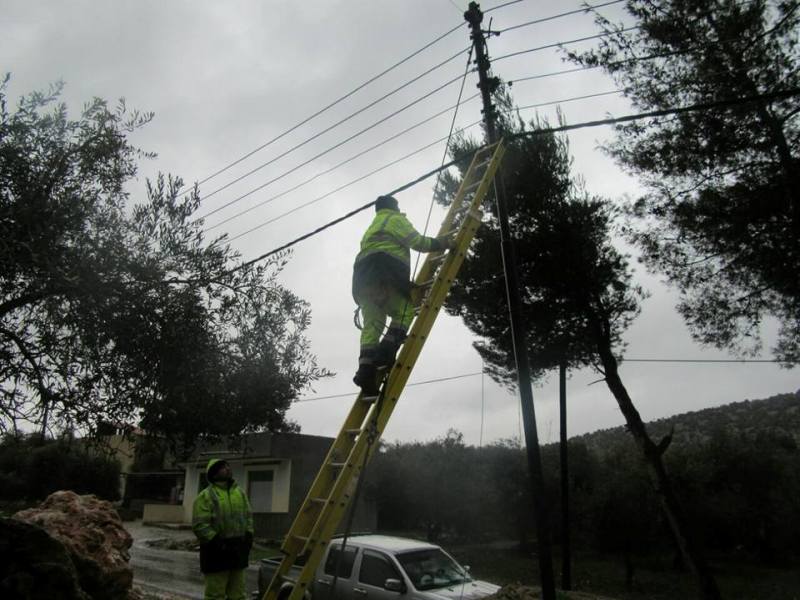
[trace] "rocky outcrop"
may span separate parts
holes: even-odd
[[[129,550],[133,541],[111,504],[92,495],[81,496],[69,491],[60,491],[52,494],[38,507],[15,513],[14,519],[39,526],[65,546],[77,571],[81,589],[94,600],[126,600],[131,590],[133,574],[129,561]]]
[[[13,519],[0,518],[0,598],[20,600],[91,600],[89,596],[83,592],[80,586],[78,573],[65,546],[38,526]]]

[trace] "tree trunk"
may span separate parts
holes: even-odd
[[[650,439],[643,422],[619,376],[617,361],[611,350],[610,325],[604,318],[602,331],[598,332],[598,352],[604,369],[606,384],[614,396],[626,420],[627,425],[642,453],[646,462],[653,486],[678,547],[686,562],[696,578],[703,597],[707,600],[721,600],[721,595],[709,568],[693,541],[678,501],[661,458],[666,448],[664,444],[657,445]]]

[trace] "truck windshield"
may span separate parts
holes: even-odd
[[[439,548],[430,549],[400,553],[396,555],[398,561],[406,572],[414,587],[418,590],[424,590],[445,587],[471,580],[466,571]]]

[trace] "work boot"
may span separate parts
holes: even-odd
[[[398,328],[390,328],[379,344],[376,358],[376,362],[379,367],[384,367],[389,368],[394,364],[398,350],[407,337],[405,332]]]
[[[371,396],[378,394],[377,380],[376,351],[374,350],[361,351],[359,359],[359,367],[353,379],[354,383],[361,388],[364,395]]]

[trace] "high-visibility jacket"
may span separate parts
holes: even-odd
[[[375,253],[385,253],[400,261],[410,267],[410,248],[420,252],[430,252],[434,250],[441,249],[438,241],[434,238],[421,235],[401,212],[387,208],[377,211],[373,220],[361,240],[360,251],[356,258],[356,263]]]
[[[229,570],[246,567],[254,530],[253,516],[249,502],[245,493],[233,480],[227,486],[212,482],[198,494],[193,504],[192,529],[201,543],[201,570],[205,573]],[[219,459],[211,459],[206,468],[207,473]]]
[[[388,286],[406,296],[411,292],[410,273],[410,248],[423,253],[443,249],[437,239],[421,235],[401,212],[387,208],[377,211],[373,220],[362,238],[360,250],[355,260],[352,285],[353,298],[360,304],[360,297],[363,289],[373,286]]]

